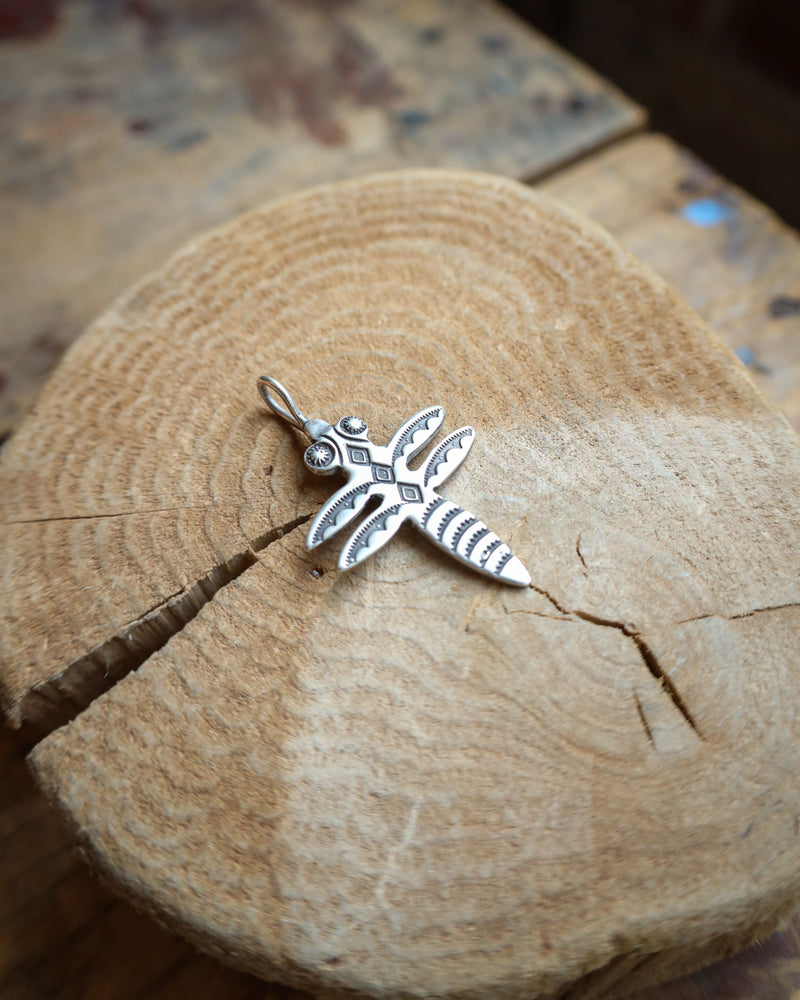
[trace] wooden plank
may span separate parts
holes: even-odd
[[[544,182],[542,188],[599,222],[669,281],[745,362],[767,396],[782,409],[796,428],[800,429],[800,238],[765,206],[712,171],[699,160],[665,136],[645,135],[622,143]],[[798,1000],[797,978],[800,967],[800,912],[784,931],[728,960],[667,985],[638,993],[634,1000],[703,1000],[710,996],[724,1000]]]
[[[767,396],[782,409],[794,426],[800,430],[800,237],[762,204],[722,178],[665,136],[647,135],[628,140],[543,183],[543,189],[603,224],[613,235],[661,274],[745,362]]]
[[[85,0],[53,7],[50,16],[4,17],[0,103],[3,109],[0,256],[0,435],[25,409],[67,344],[118,292],[193,235],[265,199],[324,180],[406,165],[465,166],[523,178],[536,177],[643,125],[644,113],[607,83],[500,8],[484,0],[354,0],[350,2],[255,0],[235,3],[165,2],[96,4]]]

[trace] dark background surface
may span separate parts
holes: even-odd
[[[800,226],[800,2],[796,0],[506,0],[509,7],[608,78],[649,109],[652,129],[668,133],[730,179],[764,201],[795,227]]]

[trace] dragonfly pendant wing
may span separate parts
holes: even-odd
[[[422,450],[435,435],[444,421],[445,411],[441,406],[433,406],[417,413],[402,425],[393,437],[388,446],[392,454],[392,464],[396,463],[401,459],[406,463]]]
[[[349,569],[384,546],[394,535],[408,516],[406,503],[400,502],[383,506],[369,516],[349,540],[341,552],[338,565],[340,569]]]
[[[335,493],[322,507],[313,520],[307,536],[307,547],[311,549],[322,543],[348,524],[360,513],[369,498],[372,487],[370,482],[363,482],[356,485],[348,484]]]
[[[427,459],[423,469],[423,477],[425,486],[435,489],[449,478],[460,466],[466,458],[475,440],[475,432],[473,427],[465,426],[448,435],[436,448]]]

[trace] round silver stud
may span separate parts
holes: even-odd
[[[349,415],[341,418],[339,422],[339,428],[344,434],[354,437],[364,435],[367,431],[367,424],[363,419],[353,415]]]
[[[306,463],[311,469],[323,469],[329,467],[335,459],[335,451],[330,445],[324,442],[318,441],[307,447],[304,458]]]

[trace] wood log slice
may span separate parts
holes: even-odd
[[[742,366],[665,284],[597,227],[540,194],[492,175],[420,170],[386,174],[312,190],[246,215],[193,243],[112,306],[71,349],[2,459],[4,558],[2,697],[10,721],[47,733],[29,757],[43,789],[67,818],[98,870],[128,897],[208,951],[245,970],[329,995],[349,991],[373,997],[485,997],[602,996],[625,992],[728,953],[779,924],[800,895],[799,447],[786,421],[766,402]],[[301,437],[260,404],[254,381],[264,371],[285,381],[310,416],[361,415],[380,443],[424,405],[444,405],[447,431],[469,422],[478,432],[472,454],[442,492],[485,518],[532,572],[532,587],[517,590],[472,573],[410,530],[347,574],[336,572],[337,541],[306,551],[307,524],[333,486],[303,470]]]

